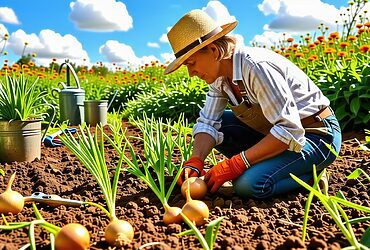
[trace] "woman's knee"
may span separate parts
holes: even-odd
[[[272,194],[271,184],[268,180],[264,181],[262,181],[266,179],[262,176],[258,177],[254,175],[249,175],[246,171],[243,175],[234,181],[233,180],[233,185],[234,191],[237,195],[243,198],[258,198],[256,199],[266,198],[270,197]]]

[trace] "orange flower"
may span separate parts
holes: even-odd
[[[358,30],[358,34],[360,34],[364,32],[366,30],[364,28],[361,28]]]
[[[288,37],[287,42],[293,42],[295,40],[293,38],[289,38]]]
[[[323,36],[319,36],[318,35],[317,40],[321,42],[325,40],[325,37]]]
[[[309,45],[308,43],[308,47],[312,49],[315,48],[316,45],[314,43],[310,43]]]
[[[348,42],[340,42],[340,45],[339,43],[340,47],[344,48],[350,45]]]
[[[290,53],[286,53],[285,56],[285,57],[289,58],[287,57],[290,57]]]
[[[370,22],[367,22],[363,25],[369,28],[370,26]]]
[[[336,50],[332,48],[326,48],[324,51],[325,54],[332,54],[336,52]]]
[[[330,37],[334,39],[339,39],[340,38],[339,33],[340,32],[333,32],[331,33],[330,33],[329,37]]]
[[[305,55],[302,53],[297,53],[294,55],[298,58],[303,57]]]
[[[363,45],[358,49],[362,52],[370,52],[370,45]]]
[[[355,36],[348,36],[348,40],[351,41],[356,41],[357,39],[357,37]]]
[[[340,51],[336,54],[340,57],[346,57],[347,55],[347,53],[343,51]]]

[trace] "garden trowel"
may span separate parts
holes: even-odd
[[[78,207],[79,206],[83,205],[83,202],[78,200],[65,199],[60,197],[60,196],[52,194],[52,195],[45,194],[41,192],[35,192],[30,196],[24,197],[24,201],[27,202],[33,202],[44,203],[50,206],[56,207],[61,205]]]

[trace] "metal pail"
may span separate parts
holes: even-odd
[[[108,100],[85,100],[84,103],[84,118],[86,123],[92,126],[96,126],[99,123],[103,126],[107,124],[107,122]]]
[[[41,120],[22,121],[18,120],[14,120],[12,121],[0,121],[0,162],[9,162],[16,161],[20,162],[25,161],[32,161],[36,158],[41,159]]]

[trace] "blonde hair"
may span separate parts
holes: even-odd
[[[214,44],[219,52],[219,54],[217,58],[215,59],[219,61],[223,59],[229,59],[232,57],[236,43],[236,38],[232,36],[228,36],[226,35],[212,42],[212,44]]]

